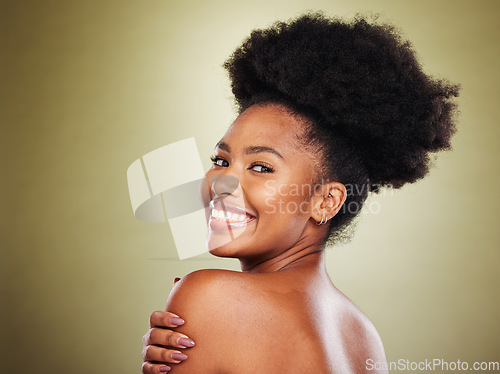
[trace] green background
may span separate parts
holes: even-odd
[[[453,140],[454,151],[440,154],[428,178],[401,190],[384,193],[369,200],[372,211],[362,215],[355,238],[350,244],[327,250],[328,269],[335,284],[371,318],[382,337],[389,360],[408,359],[413,361],[440,358],[450,361],[500,361],[499,235],[498,115],[499,1],[322,1],[318,0],[192,1],[147,0],[100,1],[0,1],[0,53],[1,249],[1,373],[21,373],[33,368],[39,373],[140,373],[141,336],[146,332],[149,313],[163,308],[174,277],[205,267],[239,268],[237,261],[214,259],[207,255],[178,262],[168,225],[139,222],[134,218],[128,195],[126,169],[142,154],[174,141],[195,136],[206,168],[214,145],[235,117],[228,82],[221,64],[251,30],[293,17],[308,9],[323,10],[328,14],[349,17],[359,11],[381,13],[382,19],[399,25],[414,45],[427,72],[462,84],[458,133]]]

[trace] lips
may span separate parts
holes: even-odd
[[[217,201],[211,201],[209,205],[210,211],[209,225],[212,230],[219,231],[225,231],[246,226],[257,218],[245,209],[219,200]]]

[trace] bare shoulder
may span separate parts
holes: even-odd
[[[322,372],[315,369],[314,362],[321,362],[321,350],[315,351],[311,342],[314,336],[314,331],[309,332],[303,321],[306,311],[302,304],[296,301],[298,292],[290,290],[290,282],[286,275],[273,273],[259,274],[242,273],[223,270],[202,270],[191,273],[179,281],[168,298],[167,310],[180,315],[186,322],[178,331],[187,335],[195,341],[196,345],[185,352],[188,356],[187,360],[179,365],[174,365],[172,373],[177,374],[198,372],[224,374],[248,374],[258,372],[281,372],[287,367],[287,373]],[[308,362],[300,359],[305,350],[312,361]]]
[[[275,276],[271,274],[253,274],[234,271],[215,269],[206,269],[193,272],[185,276],[175,285],[170,294],[167,303],[167,310],[180,315],[200,319],[206,319],[216,315],[225,319],[225,325],[240,322],[249,316],[256,322],[259,318],[258,314],[268,312],[276,310],[276,298],[268,298],[268,292],[276,287]],[[257,313],[257,308],[262,312]]]
[[[214,284],[221,280],[225,276],[229,275],[225,273],[237,273],[228,271],[216,269],[204,269],[202,270],[198,270],[188,274],[183,277],[177,282],[172,290],[171,297],[173,296],[178,297],[182,292],[187,291],[193,292],[202,287],[206,290],[214,286]]]
[[[233,366],[238,364],[239,358],[246,357],[246,350],[259,344],[251,338],[255,335],[255,325],[258,321],[259,308],[255,306],[255,299],[250,296],[253,292],[252,278],[243,273],[231,271],[214,269],[196,271],[185,276],[175,285],[167,301],[166,309],[181,316],[187,322],[176,330],[187,335],[195,341],[196,345],[185,352],[188,356],[187,360],[179,365],[174,365],[171,373],[191,373],[195,372],[214,373],[234,373]]]
[[[386,359],[383,344],[379,334],[377,330],[369,318],[350,300],[346,297],[342,295],[343,299],[343,303],[341,319],[343,321],[342,326],[342,339],[346,348],[349,359],[354,367],[361,367],[365,369],[367,373],[375,373],[379,374],[388,373],[383,368]]]
[[[239,282],[241,282],[241,273],[234,271],[215,269],[204,269],[190,273],[182,278],[173,288],[169,296],[167,303],[167,310],[175,312],[172,308],[190,306],[202,301],[206,307],[211,302],[216,303],[222,299],[226,294],[231,292],[231,287],[237,287]]]
[[[346,297],[340,291],[334,292],[325,289],[309,289],[301,283],[297,284],[295,278],[289,278],[284,274],[252,274],[213,269],[196,271],[185,276],[177,283],[168,299],[167,310],[180,315],[187,322],[177,330],[191,337],[197,344],[185,352],[189,357],[186,361],[173,367],[172,374],[197,372],[227,374],[243,374],[257,372],[279,372],[286,368],[289,373],[315,372],[320,373],[355,373],[362,372],[382,374],[388,371],[370,370],[369,363],[385,362],[385,354],[379,334],[369,319]],[[305,353],[311,359],[306,361],[300,359]],[[279,356],[275,353],[279,345]]]

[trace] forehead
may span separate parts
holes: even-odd
[[[221,141],[230,145],[231,149],[236,149],[240,147],[253,146],[264,146],[271,147],[285,154],[292,155],[304,151],[300,145],[299,138],[304,134],[304,124],[283,108],[273,105],[267,105],[263,106],[253,106],[244,111],[232,124],[224,136]]]

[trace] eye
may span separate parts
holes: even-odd
[[[215,166],[224,167],[228,167],[229,165],[229,163],[224,159],[220,157],[216,156],[211,156],[210,158],[213,163]]]
[[[255,163],[250,166],[250,169],[257,172],[262,173],[270,173],[274,172],[274,170],[272,166],[261,163]]]

